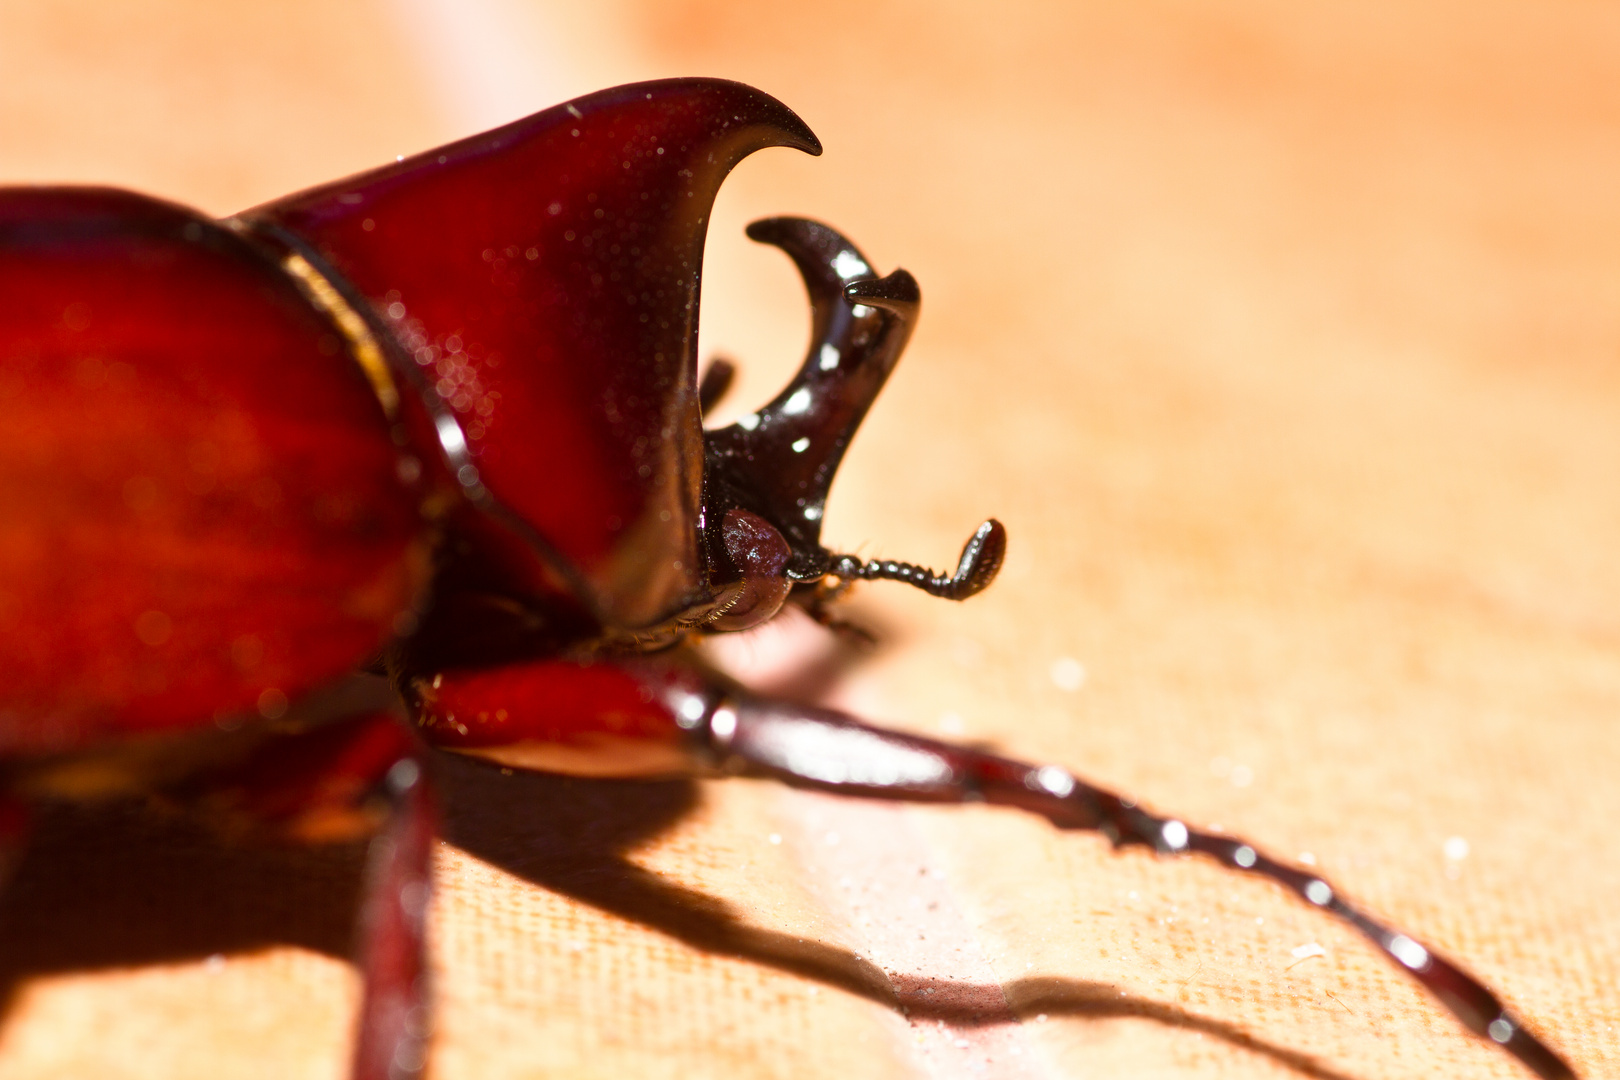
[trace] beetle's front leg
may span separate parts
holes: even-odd
[[[870,798],[937,803],[985,802],[1013,806],[1044,816],[1059,828],[1100,831],[1117,846],[1144,845],[1163,855],[1205,854],[1233,869],[1266,877],[1354,926],[1430,992],[1471,1030],[1502,1046],[1545,1080],[1572,1080],[1575,1074],[1559,1056],[1529,1032],[1484,985],[1411,936],[1383,924],[1353,905],[1320,875],[1276,862],[1242,839],[1199,831],[1178,819],[1154,815],[1128,799],[1090,785],[1055,765],[1038,766],[951,744],[874,728],[840,712],[748,693],[679,651],[649,656],[615,656],[590,662],[550,659],[489,669],[449,671],[411,680],[405,689],[418,705],[423,734],[432,743],[515,767],[605,777],[666,775],[707,766],[767,775],[791,784]]]
[[[1572,1080],[1575,1074],[1559,1056],[1529,1032],[1483,984],[1412,937],[1377,920],[1350,903],[1320,875],[1277,862],[1243,839],[1198,831],[1179,819],[1156,816],[1128,799],[1090,785],[1055,765],[1037,766],[946,743],[874,728],[841,713],[734,691],[717,696],[673,696],[671,706],[703,740],[716,759],[793,784],[866,797],[923,802],[984,802],[1013,806],[1044,816],[1060,828],[1098,830],[1117,846],[1144,845],[1163,855],[1203,854],[1230,868],[1266,877],[1352,925],[1413,976],[1472,1031],[1502,1046],[1545,1080]]]

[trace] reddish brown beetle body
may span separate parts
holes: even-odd
[[[0,446],[0,647],[13,675],[0,689],[0,839],[16,840],[29,801],[133,791],[161,795],[247,829],[311,840],[378,828],[360,946],[366,985],[354,1075],[403,1077],[422,1071],[430,1026],[422,954],[433,823],[421,741],[522,768],[621,778],[730,766],[809,786],[893,800],[1001,802],[1167,854],[1199,853],[1275,881],[1353,924],[1463,1019],[1550,1079],[1573,1074],[1479,983],[1423,946],[1355,909],[1322,879],[1083,783],[1066,772],[872,728],[841,714],[747,694],[678,646],[687,635],[755,626],[792,601],[816,617],[856,578],[904,580],[942,598],[965,599],[988,585],[1001,565],[1006,533],[993,519],[978,527],[951,575],[831,553],[820,545],[821,512],[841,455],[904,348],[921,299],[905,270],[881,276],[842,234],[805,219],[769,219],[749,231],[794,259],[812,302],[813,342],[801,371],[773,402],[726,429],[705,433],[694,352],[704,231],[718,184],[743,155],[772,144],[818,152],[813,134],[780,103],[736,83],[680,79],[601,92],[474,138],[214,223],[170,204],[102,189],[0,190],[0,373],[17,401]]]
[[[386,421],[360,372],[340,362],[341,333],[277,267],[235,234],[182,209],[112,191],[23,191],[0,198],[0,289],[6,296],[0,331],[23,404],[9,418],[0,455],[0,501],[9,508],[0,532],[0,639],[10,676],[0,696],[0,753],[62,750],[114,735],[212,723],[216,716],[284,709],[288,698],[343,676],[386,639],[420,586],[426,555],[414,502],[398,480]]]

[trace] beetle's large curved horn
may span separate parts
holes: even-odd
[[[676,79],[625,86],[580,98],[484,134],[247,211],[238,218],[243,229],[272,247],[298,254],[369,324],[405,387],[405,419],[419,445],[442,447],[446,477],[485,510],[480,525],[500,518],[545,559],[600,621],[627,629],[658,623],[698,586],[695,529],[701,495],[703,442],[694,380],[700,270],[709,213],[721,180],[744,155],[772,145],[820,153],[815,136],[785,105],[756,90],[720,79]],[[489,541],[516,557],[510,537]]]

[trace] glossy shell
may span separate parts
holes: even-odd
[[[70,748],[106,734],[184,727],[240,714],[275,715],[305,691],[352,669],[390,637],[420,581],[418,502],[397,477],[397,453],[374,392],[347,354],[343,336],[282,269],[231,232],[181,208],[127,193],[96,189],[14,189],[0,193],[0,400],[0,651],[8,669],[0,686],[0,753]]]
[[[731,167],[752,151],[777,144],[819,153],[815,137],[790,110],[765,94],[734,82],[688,79],[623,87],[588,96],[476,137],[258,208],[242,216],[251,227],[280,237],[334,272],[398,344],[394,360],[440,422],[418,417],[412,431],[427,440],[435,426],[461,483],[475,496],[486,491],[539,541],[583,575],[588,605],[609,626],[633,630],[673,616],[703,584],[697,540],[704,451],[694,369],[704,231],[716,191]]]

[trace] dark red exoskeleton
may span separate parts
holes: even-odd
[[[898,579],[953,600],[974,595],[996,576],[1007,541],[994,519],[972,534],[952,575],[831,553],[820,545],[822,507],[844,450],[901,353],[919,308],[918,285],[903,269],[884,276],[838,231],[804,219],[766,219],[748,231],[795,261],[811,298],[814,334],[805,365],[772,403],[724,429],[704,432],[701,412],[725,387],[723,366],[698,384],[695,355],[700,267],[707,218],[720,181],[743,156],[768,145],[820,151],[804,123],[772,98],[732,82],[681,79],[610,89],[435,151],[217,221],[144,196],[98,188],[0,189],[0,634],[0,842],[16,849],[32,802],[155,793],[243,830],[309,840],[376,832],[360,943],[365,992],[353,1075],[367,1079],[420,1073],[429,1029],[422,940],[435,818],[423,757],[431,745],[512,767],[604,777],[644,777],[730,766],[809,786],[886,799],[1000,802],[1166,854],[1197,852],[1269,878],[1352,923],[1475,1030],[1550,1079],[1574,1075],[1479,983],[1413,939],[1370,919],[1319,877],[1081,782],[1067,772],[869,727],[844,714],[750,694],[702,664],[682,643],[696,634],[748,629],[793,603],[818,618],[854,579]]]

